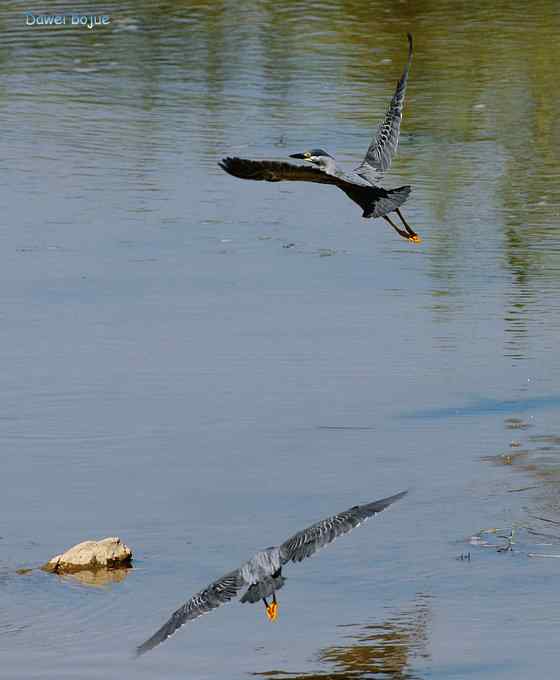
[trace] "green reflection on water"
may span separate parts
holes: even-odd
[[[419,595],[410,610],[398,613],[380,624],[340,626],[341,630],[351,630],[345,636],[348,644],[326,647],[316,654],[317,662],[329,668],[323,670],[300,673],[289,673],[278,670],[254,674],[260,677],[274,678],[279,677],[294,680],[320,678],[324,680],[348,680],[360,678],[372,678],[380,676],[396,680],[414,680],[419,678],[412,668],[415,659],[429,659],[427,648],[431,617],[430,599],[426,596]]]
[[[324,143],[344,160],[358,161],[385,109],[405,57],[405,31],[414,32],[416,49],[406,104],[401,148],[393,169],[415,189],[407,207],[416,210],[415,222],[423,236],[434,290],[433,316],[444,322],[463,312],[458,297],[484,291],[483,272],[490,267],[510,277],[503,313],[505,354],[516,360],[532,357],[533,313],[542,319],[550,307],[560,275],[560,83],[560,51],[556,48],[560,25],[560,6],[556,0],[538,0],[531,4],[420,0],[396,3],[329,0],[313,7],[299,1],[253,0],[249,2],[186,0],[141,0],[135,3],[105,2],[102,10],[111,16],[111,27],[103,30],[25,28],[21,2],[4,2],[0,10],[3,39],[0,49],[0,73],[12,78],[13,88],[0,88],[0,104],[10,98],[64,102],[65,107],[93,105],[106,112],[107,144],[112,145],[123,135],[147,141],[141,163],[151,168],[160,148],[174,149],[177,135],[190,135],[194,162],[213,168],[218,156],[247,147],[259,154],[282,153],[307,141]],[[137,107],[146,116],[127,116],[127,128],[123,131],[121,110]],[[88,3],[78,0],[72,11],[90,11]],[[67,10],[66,4],[53,2],[48,11]],[[109,131],[113,123],[120,123],[114,135]]]

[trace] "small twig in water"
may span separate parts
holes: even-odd
[[[560,536],[559,536],[552,534],[541,532],[539,532],[530,528],[526,530],[532,535],[541,536],[547,538],[552,538],[558,540],[560,540]]]
[[[521,492],[538,488],[542,485],[534,485],[530,486],[513,489],[508,490],[508,493]]]
[[[538,516],[530,515],[531,518],[550,523],[557,525],[560,525],[560,522],[555,520],[550,519]]]

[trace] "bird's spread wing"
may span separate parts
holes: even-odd
[[[137,648],[137,655],[140,655],[152,649],[170,636],[185,623],[198,617],[227,602],[234,597],[245,584],[244,580],[241,575],[241,571],[238,569],[227,574],[214,582],[206,588],[195,595],[174,612],[167,622],[147,640]]]
[[[350,531],[368,518],[373,516],[404,496],[407,491],[370,503],[355,506],[345,511],[321,521],[295,534],[280,546],[280,554],[282,565],[290,561],[299,562],[310,556],[318,550],[331,542],[337,537]]]
[[[286,162],[263,160],[252,160],[235,157],[226,157],[219,162],[220,167],[231,175],[244,179],[272,181],[302,181],[331,184],[341,187],[348,184],[341,178],[323,171],[317,167],[298,165]]]
[[[397,149],[404,101],[409,71],[411,65],[413,52],[413,43],[411,34],[408,34],[409,48],[408,60],[397,86],[385,118],[383,122],[378,129],[362,163],[356,170],[359,175],[370,181],[378,178],[378,174],[388,169]]]

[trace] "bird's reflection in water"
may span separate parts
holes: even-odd
[[[316,655],[318,663],[329,667],[324,670],[299,673],[289,673],[279,670],[257,673],[253,675],[264,678],[285,678],[289,680],[355,680],[379,678],[386,678],[392,680],[421,680],[422,676],[413,670],[414,660],[425,660],[429,657],[427,645],[431,613],[429,595],[418,595],[414,605],[408,610],[402,611],[381,623],[344,625],[339,627],[346,631],[347,644],[322,648]]]

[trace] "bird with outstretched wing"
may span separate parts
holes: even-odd
[[[285,584],[285,578],[282,574],[282,568],[290,562],[300,562],[333,541],[339,536],[347,533],[369,518],[379,513],[404,496],[408,491],[403,492],[373,502],[355,506],[340,513],[322,520],[295,534],[278,546],[268,548],[258,552],[249,560],[236,569],[227,573],[196,594],[175,611],[171,616],[153,635],[137,648],[137,655],[144,654],[165,640],[184,624],[214,609],[236,597],[243,588],[248,588],[241,598],[242,603],[264,601],[268,619],[273,620],[277,619],[278,607],[276,593]]]
[[[338,165],[334,157],[319,147],[289,156],[306,162],[310,165],[296,165],[285,161],[253,160],[236,157],[226,157],[219,162],[219,166],[230,175],[243,179],[274,182],[283,181],[300,181],[334,185],[339,188],[362,209],[364,218],[374,218],[381,217],[387,221],[400,236],[417,244],[422,240],[406,221],[400,209],[409,196],[411,190],[410,186],[402,186],[395,189],[385,189],[377,184],[383,172],[388,169],[397,150],[405,96],[413,53],[413,42],[411,34],[408,34],[409,49],[407,62],[397,86],[384,120],[379,127],[360,166],[350,173],[344,172]],[[388,215],[392,212],[397,213],[405,228],[398,227]]]

